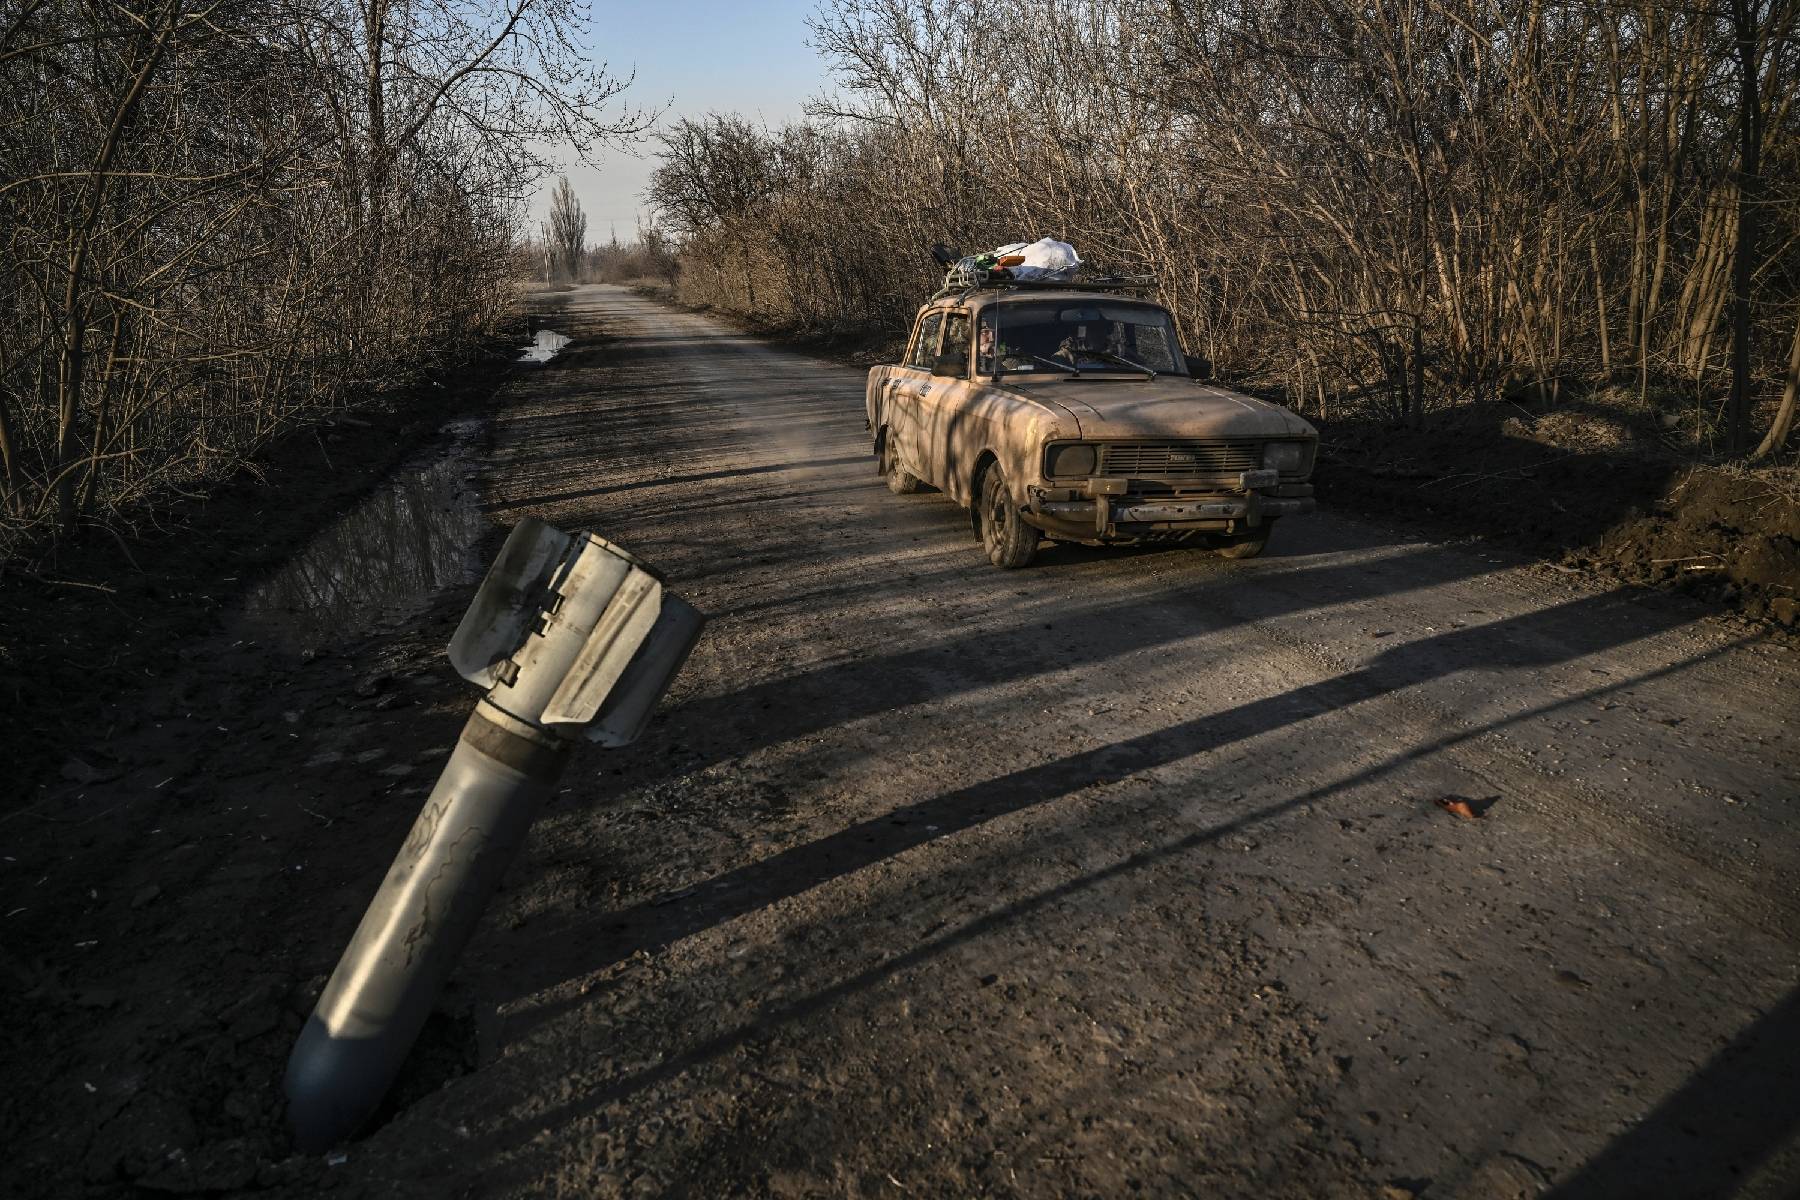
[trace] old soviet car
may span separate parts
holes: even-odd
[[[905,495],[930,484],[971,511],[973,527],[993,564],[1010,569],[1030,563],[1042,538],[1092,544],[1174,540],[1202,543],[1231,558],[1260,554],[1277,518],[1310,512],[1317,433],[1310,424],[1285,408],[1203,383],[1204,364],[1184,358],[1170,314],[1158,304],[1092,285],[1014,285],[944,289],[918,312],[904,361],[870,369],[865,403],[877,462],[892,491]]]

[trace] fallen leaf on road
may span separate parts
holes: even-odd
[[[1466,799],[1454,796],[1435,798],[1434,803],[1447,812],[1453,815],[1466,820],[1478,820],[1480,816]]]

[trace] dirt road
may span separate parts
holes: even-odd
[[[382,1124],[336,1161],[291,1157],[280,1135],[276,1080],[289,1044],[473,699],[440,652],[467,592],[453,587],[373,628],[262,618],[183,652],[112,747],[122,767],[66,799],[53,820],[6,822],[7,1056],[7,1179],[18,1192],[252,1190],[298,1195],[1087,1196],[1786,1196],[1800,1185],[1800,754],[1793,647],[1664,595],[1642,595],[1330,512],[1286,524],[1263,559],[1054,548],[1021,573],[988,567],[961,512],[940,497],[889,495],[868,459],[859,373],[784,352],[611,288],[571,297],[572,349],[514,384],[488,424],[461,511],[480,513],[484,552],[521,515],[601,532],[656,563],[714,622],[651,734],[628,752],[583,751],[512,875]],[[1435,803],[1456,797],[1482,815],[1461,820]]]

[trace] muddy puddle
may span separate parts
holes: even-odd
[[[522,347],[523,351],[516,361],[523,364],[544,363],[553,358],[572,341],[568,335],[547,328],[537,330],[533,341]]]
[[[488,525],[480,510],[474,479],[482,426],[478,419],[454,422],[431,448],[397,469],[378,489],[317,535],[283,567],[249,592],[237,625],[236,635],[298,650],[321,649],[382,627],[390,628],[423,611],[446,588],[473,585],[480,577],[483,564],[475,560],[478,544]]]

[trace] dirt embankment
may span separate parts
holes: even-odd
[[[1770,619],[1791,628],[1800,623],[1800,490],[1793,479],[1783,480],[1759,473],[1696,469],[1681,477],[1668,496],[1650,511],[1609,531],[1586,554],[1631,581],[1673,585],[1736,607],[1750,617]]]
[[[1697,464],[1603,415],[1556,410],[1533,419],[1508,403],[1440,415],[1424,430],[1406,430],[1371,421],[1323,422],[1318,487],[1322,502],[1431,525],[1448,533],[1479,537],[1543,556],[1570,569],[1597,570],[1629,583],[1675,588],[1757,619],[1794,627],[1800,616],[1800,472],[1791,466],[1757,469]]]
[[[438,432],[460,415],[494,410],[526,329],[565,323],[536,297],[532,309],[481,361],[414,392],[393,396],[273,447],[252,472],[160,517],[146,535],[76,550],[0,582],[0,642],[11,678],[29,683],[0,693],[8,762],[19,785],[0,820],[8,839],[7,926],[0,956],[0,1060],[19,1084],[0,1100],[0,1138],[17,1151],[0,1171],[0,1194],[227,1193],[286,1184],[305,1196],[332,1186],[330,1162],[292,1157],[278,1092],[285,1057],[324,981],[317,962],[320,922],[377,880],[467,711],[466,689],[442,659],[466,595],[452,591],[363,632],[348,630],[319,649],[264,636],[244,614],[255,585],[316,551],[316,537],[385,494],[395,466],[437,454]],[[474,1033],[456,1013],[435,1014],[388,1103],[394,1112],[467,1068]],[[324,563],[328,586],[365,572],[367,563]],[[368,821],[369,836],[339,841],[344,823]]]

